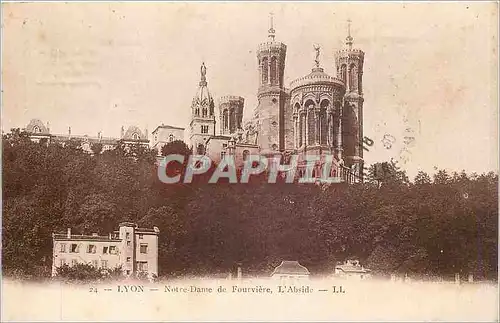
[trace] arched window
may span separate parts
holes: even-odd
[[[275,56],[274,55],[271,59],[270,71],[271,83],[273,85],[274,85],[278,84],[277,75],[277,60]]]
[[[137,133],[133,133],[132,136],[132,137],[134,140],[138,140],[139,139],[139,135]]]
[[[199,116],[199,108],[196,108],[195,111],[195,115],[198,116]]]
[[[349,70],[349,89],[352,91],[356,91],[357,89],[357,67],[354,65],[356,64],[351,64]]]
[[[330,105],[329,101],[325,99],[321,102],[320,106],[321,108],[319,118],[320,116],[320,144],[327,144],[328,132],[328,127],[327,112],[326,114],[327,109]]]
[[[248,158],[249,152],[250,154],[249,150],[244,150],[242,154],[243,156],[243,161],[246,161]]]
[[[262,60],[262,83],[265,84],[268,82],[268,58],[266,57],[265,56]]]
[[[226,130],[227,130],[229,126],[228,115],[228,110],[226,109],[224,109],[223,114],[223,129]]]
[[[293,135],[298,139],[294,142],[299,146],[295,148],[297,148],[301,146],[301,121],[302,121],[300,117],[302,116],[298,115],[298,121],[297,126],[295,129],[296,133]],[[300,104],[298,103],[296,103],[294,107],[294,109],[293,113],[299,113],[300,108]]]
[[[235,120],[235,113],[234,108],[231,108],[229,114],[229,129],[230,133],[233,133],[235,130],[235,125],[236,127]]]
[[[206,107],[205,106],[202,110],[202,116],[205,117],[207,116],[208,111]]]
[[[197,154],[200,155],[204,155],[205,151],[204,145],[200,143],[199,145],[198,143],[197,150]]]
[[[347,68],[345,64],[344,63],[341,67],[340,74],[343,81],[346,82],[347,72]]]
[[[169,137],[169,142],[170,142],[174,141],[174,137],[173,134],[170,134]]]
[[[300,119],[299,124],[299,147],[300,147],[305,143],[304,132],[305,134],[305,129],[306,115],[303,113],[302,112],[299,116]]]
[[[307,125],[308,129],[307,134],[307,144],[314,144],[315,140],[316,131],[315,116],[314,108],[315,106],[314,102],[312,100],[308,100],[305,104],[305,105],[307,109]]]
[[[33,131],[35,133],[40,133],[41,131],[39,127],[38,126],[34,126]]]

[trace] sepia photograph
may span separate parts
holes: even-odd
[[[1,322],[10,322],[279,321],[426,321],[499,322],[498,274],[498,125],[498,1],[439,2],[287,1],[280,2],[112,1],[25,2],[3,1],[1,35],[2,216],[1,221]]]

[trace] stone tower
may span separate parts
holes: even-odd
[[[191,111],[190,134],[190,143],[194,154],[204,154],[206,141],[209,137],[215,135],[215,126],[214,101],[207,87],[206,74],[206,68],[204,62],[200,68],[201,74],[201,78],[197,92],[192,102]]]
[[[363,93],[362,80],[363,74],[364,52],[358,49],[353,49],[353,37],[351,36],[350,23],[352,22],[348,19],[348,35],[346,38],[346,47],[335,54],[337,73],[337,77],[342,79],[346,86],[346,92],[344,98],[342,116],[342,154],[344,159],[345,165],[353,170],[362,180],[363,160],[363,149],[362,145],[363,131]]]
[[[219,106],[220,126],[220,134],[225,135],[229,135],[234,134],[237,130],[242,128],[242,122],[244,106],[244,98],[239,96],[225,96],[220,98]]]
[[[271,20],[268,38],[268,41],[260,44],[257,53],[259,72],[258,105],[255,116],[258,121],[258,143],[263,154],[277,152],[284,149],[285,142],[284,133],[286,93],[284,89],[284,75],[286,51],[287,48],[285,44],[275,41],[275,31],[273,27],[273,18],[271,15]]]

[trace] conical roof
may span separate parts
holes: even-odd
[[[195,95],[192,102],[192,106],[194,107],[198,106],[200,108],[204,106],[209,107],[214,104],[213,103],[213,99],[208,88],[206,78],[206,68],[204,63],[203,63],[200,70],[201,70],[201,79],[199,83],[199,86]]]

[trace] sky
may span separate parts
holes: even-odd
[[[208,87],[215,100],[224,95],[238,95],[245,98],[245,117],[250,118],[257,103],[258,76],[256,50],[259,43],[267,41],[270,11],[274,16],[275,39],[287,45],[285,83],[308,74],[315,63],[313,44],[321,45],[320,63],[327,73],[334,76],[334,53],[344,46],[348,19],[353,20],[351,29],[355,47],[365,51],[363,82],[364,89],[364,134],[374,142],[364,156],[367,163],[396,159],[412,178],[419,169],[433,174],[436,167],[454,171],[480,172],[498,171],[498,4],[490,2],[403,3],[325,2],[264,3],[248,2],[226,3],[114,3],[98,2],[94,3],[2,3],[2,129],[7,132],[14,127],[24,128],[33,117],[49,123],[51,132],[66,134],[70,126],[73,133],[120,137],[120,128],[135,125],[150,132],[161,123],[188,128],[191,102],[197,90],[202,62],[206,63]],[[381,140],[388,134],[395,140],[390,149],[385,148]],[[408,145],[404,143],[405,135],[416,138]]]

